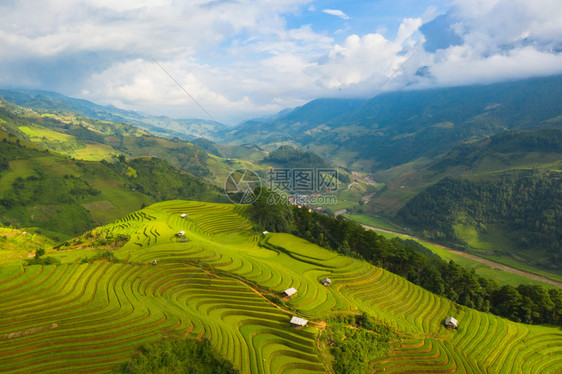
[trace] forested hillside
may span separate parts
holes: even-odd
[[[441,238],[462,243],[459,231],[464,226],[470,226],[480,233],[486,233],[489,226],[499,226],[503,235],[511,239],[522,249],[532,250],[533,255],[529,255],[527,260],[538,265],[560,271],[562,260],[562,226],[562,173],[555,171],[522,170],[502,173],[487,181],[471,181],[464,179],[447,178],[428,188],[408,202],[400,211],[398,216],[411,226],[425,231],[428,237]],[[516,248],[512,248],[513,253],[517,252]]]
[[[481,141],[462,144],[454,148],[443,157],[437,160],[427,168],[431,171],[446,172],[448,168],[461,166],[473,173],[522,167],[538,166],[552,162],[560,162],[562,155],[562,127],[523,131],[507,131]],[[533,159],[534,154],[541,156]]]
[[[291,146],[281,146],[270,153],[264,160],[265,162],[288,168],[301,168],[326,167],[330,165],[320,157],[312,152],[299,150]]]

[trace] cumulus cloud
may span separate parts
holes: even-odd
[[[87,96],[96,101],[114,105],[122,108],[152,112],[160,112],[164,111],[170,115],[180,116],[187,111],[192,117],[205,118],[208,114],[198,106],[200,105],[212,115],[212,119],[230,123],[234,121],[244,119],[248,113],[267,113],[283,109],[277,104],[272,105],[269,101],[255,104],[245,93],[255,94],[251,89],[233,90],[234,86],[256,86],[257,82],[247,81],[240,81],[236,82],[231,79],[214,79],[227,74],[227,70],[217,69],[187,61],[179,61],[160,64],[144,59],[137,59],[115,64],[102,72],[93,75],[85,85],[89,87]],[[224,86],[231,86],[229,91]],[[174,77],[171,80],[168,74]],[[226,95],[220,91],[226,91]]]
[[[492,1],[474,0],[456,0],[448,16],[450,24],[462,41],[425,57],[433,85],[445,85],[494,82],[503,80],[562,73],[562,5],[559,1],[545,0],[530,2],[518,0],[496,0]]]
[[[321,12],[341,18],[345,20],[349,20],[350,18],[347,14],[340,10],[336,9],[325,9]]]

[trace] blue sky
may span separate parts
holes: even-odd
[[[381,32],[388,37],[393,37],[404,18],[415,18],[425,13],[428,9],[433,7],[436,13],[446,13],[448,1],[425,1],[405,0],[401,1],[383,0],[351,1],[312,1],[310,6],[300,14],[287,17],[288,26],[296,28],[303,24],[311,24],[316,31],[333,35],[338,42],[342,42],[346,35],[353,33],[363,35],[374,32]],[[339,17],[328,11],[340,11],[345,17]]]
[[[392,75],[382,91],[485,83],[562,73],[562,2],[558,0],[453,0],[449,1],[379,0],[313,1],[305,0],[88,0],[3,0],[0,7],[0,86],[44,89],[119,107],[175,117],[207,118],[205,114],[166,73],[171,75],[217,119],[228,124],[297,106],[318,97],[369,97]]]

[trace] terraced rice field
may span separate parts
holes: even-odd
[[[400,345],[383,357],[372,357],[371,367],[374,372],[421,373],[557,373],[562,372],[562,332],[559,328],[522,325],[456,305],[424,290],[395,275],[361,261],[341,256],[287,234],[263,234],[254,232],[242,206],[172,201],[157,204],[129,215],[103,228],[108,232],[130,235],[129,243],[114,253],[124,263],[64,264],[56,266],[33,266],[24,269],[11,263],[0,268],[0,372],[79,372],[108,371],[130,357],[141,344],[156,341],[173,331],[210,339],[214,347],[244,373],[291,373],[324,372],[328,369],[316,341],[323,321],[332,314],[365,311],[381,322],[393,327],[401,338]],[[286,302],[293,311],[284,310],[262,296],[264,289],[276,293],[294,286],[299,292]],[[300,330],[289,327],[292,314],[311,320],[310,326]],[[458,332],[443,328],[443,320],[451,314],[459,320]],[[323,287],[318,280],[327,276],[332,279],[332,287]],[[184,238],[176,234],[185,230]],[[148,265],[156,259],[159,265]]]

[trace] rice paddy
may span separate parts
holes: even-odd
[[[362,261],[342,256],[287,234],[269,234],[253,231],[243,206],[179,201],[168,201],[132,213],[100,230],[113,234],[127,234],[131,239],[114,253],[121,263],[98,261],[91,264],[65,262],[64,252],[48,254],[61,259],[61,265],[20,267],[14,261],[0,264],[0,372],[107,372],[134,355],[140,345],[157,341],[173,332],[209,339],[216,350],[244,373],[303,373],[326,372],[328,367],[317,340],[326,319],[333,314],[366,312],[378,321],[392,327],[401,339],[384,357],[372,357],[370,363],[373,372],[414,373],[479,373],[557,373],[562,371],[562,331],[555,327],[523,325],[457,305],[426,291],[395,275]],[[285,300],[286,307],[271,302],[266,296],[277,294],[292,286],[299,292]],[[308,319],[309,325],[301,329],[291,328],[289,321],[293,315]],[[460,321],[458,331],[447,330],[442,321],[452,315]],[[333,284],[326,288],[319,281],[329,276]]]

